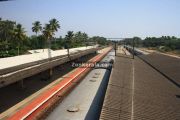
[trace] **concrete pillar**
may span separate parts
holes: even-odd
[[[49,71],[49,79],[52,77],[53,73],[53,68],[50,68]]]
[[[25,88],[24,83],[24,79],[20,80],[20,85],[21,89],[24,89]]]

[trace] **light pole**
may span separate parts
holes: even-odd
[[[117,54],[117,42],[115,40],[115,57]]]
[[[134,58],[134,53],[135,55],[134,46],[134,37],[133,40],[133,60]]]
[[[49,38],[48,43],[48,58],[50,64],[51,61],[51,40]],[[52,66],[49,71],[49,78],[51,78],[53,74],[53,71]]]
[[[48,40],[48,58],[50,62],[51,56],[51,40]]]

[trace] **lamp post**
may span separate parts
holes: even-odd
[[[51,53],[51,40],[49,40],[48,43],[48,59],[50,63],[51,61],[51,56],[52,58]],[[49,70],[49,78],[51,78],[53,74],[53,70],[52,66]]]
[[[134,58],[135,53],[134,48],[134,37],[133,39],[133,60]]]
[[[48,58],[50,62],[51,59],[51,40],[48,40]]]
[[[115,40],[115,57],[117,53],[117,42]]]

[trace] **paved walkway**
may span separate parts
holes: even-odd
[[[180,120],[180,113],[179,115],[180,107],[180,89],[166,78],[147,64],[138,58],[132,59],[127,56],[123,56],[119,54],[115,59],[114,67],[112,73],[109,83],[102,109],[100,119],[103,120]]]

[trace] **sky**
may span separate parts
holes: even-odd
[[[59,21],[61,28],[56,34],[56,37],[63,36],[69,31],[73,31],[75,32],[79,31],[86,32],[90,37],[95,36],[101,36],[109,38],[128,38],[138,36],[143,38],[148,37],[159,37],[164,35],[175,36],[180,37],[180,0],[14,0],[6,2],[0,2],[0,18],[5,19],[12,20],[22,24],[26,31],[29,36],[34,34],[31,29],[32,27],[32,23],[37,20],[41,22],[44,27],[45,22],[46,24],[50,19],[55,18]]]

